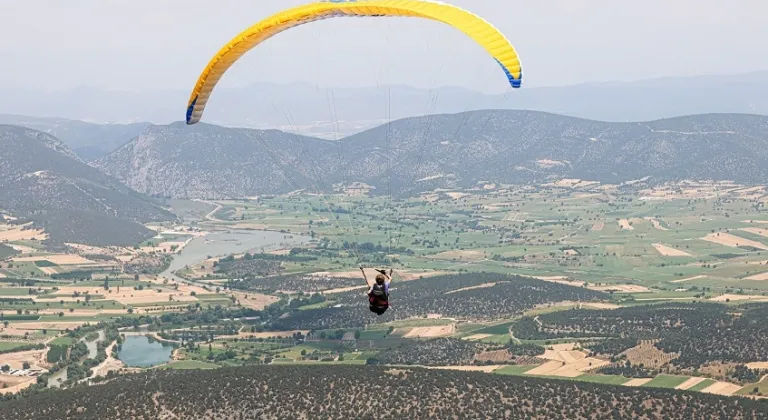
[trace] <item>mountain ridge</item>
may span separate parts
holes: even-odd
[[[64,143],[83,160],[92,160],[103,156],[132,139],[145,127],[151,124],[145,122],[129,124],[100,124],[62,118],[44,117],[33,117],[11,114],[0,114],[0,124],[25,127],[53,135]]]
[[[21,223],[31,221],[37,226],[46,228],[50,235],[49,243],[56,244],[67,242],[125,245],[134,244],[154,235],[154,232],[144,227],[142,223],[154,221],[174,220],[175,216],[161,207],[160,203],[128,188],[118,181],[86,164],[58,139],[48,134],[27,128],[5,125],[0,125],[0,201],[3,210],[18,218]]]
[[[436,188],[471,187],[483,179],[504,183],[538,183],[558,178],[577,178],[606,182],[622,182],[649,176],[661,181],[686,178],[731,180],[744,183],[763,182],[768,176],[768,117],[749,114],[706,114],[630,123],[604,122],[535,111],[487,110],[406,118],[352,135],[335,142],[272,130],[235,129],[210,125],[186,126],[182,123],[147,127],[143,134],[109,155],[91,164],[139,191],[149,194],[182,198],[234,198],[281,193],[303,188],[315,191],[329,191],[333,184],[363,182],[383,190],[385,186],[407,194]]]
[[[150,125],[140,135],[110,154],[90,164],[121,181],[134,190],[157,196],[207,198],[238,196],[234,190],[244,191],[249,182],[262,182],[271,191],[279,192],[308,187],[313,179],[310,168],[302,164],[302,155],[289,150],[314,146],[327,154],[337,147],[332,141],[301,136],[276,130],[260,130],[220,127],[202,123],[190,127],[181,121],[167,125]],[[174,185],[181,175],[188,178],[184,185]],[[195,158],[203,156],[206,171],[199,171],[203,166]]]

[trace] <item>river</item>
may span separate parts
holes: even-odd
[[[308,243],[309,238],[305,236],[291,233],[283,233],[271,231],[240,230],[224,232],[214,232],[202,237],[194,237],[179,254],[174,255],[169,267],[159,275],[172,280],[180,282],[186,281],[174,275],[173,272],[186,266],[197,264],[208,258],[248,252],[261,252],[278,249],[288,248]],[[121,352],[121,359],[126,356],[130,362],[124,360],[127,365],[142,366],[149,366],[169,360],[173,347],[165,343],[150,342],[147,337],[126,337],[126,341]],[[57,372],[48,379],[49,387],[58,387],[66,380],[67,372],[66,368]],[[96,346],[96,341],[86,343],[89,350],[89,358],[95,357],[97,351]],[[99,340],[104,340],[104,331],[99,331]],[[141,356],[140,352],[148,352],[146,356]]]
[[[94,358],[98,355],[98,350],[97,343],[105,339],[105,330],[99,330],[97,339],[89,341],[84,337],[79,340],[80,342],[84,342],[88,350],[88,354],[87,358]],[[68,369],[65,367],[52,375],[48,380],[48,386],[49,388],[53,387],[58,388],[67,378],[67,373]]]
[[[180,253],[175,255],[169,267],[160,275],[175,281],[185,281],[172,273],[184,267],[200,263],[209,257],[215,257],[248,252],[261,252],[306,244],[309,238],[301,235],[268,231],[232,231],[228,232],[215,232],[202,237],[197,237],[191,240]]]

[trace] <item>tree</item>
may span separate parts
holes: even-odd
[[[25,361],[24,361],[22,365],[22,368],[26,370],[31,368],[31,366],[29,362]]]

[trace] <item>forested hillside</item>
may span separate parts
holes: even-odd
[[[202,371],[152,371],[120,378],[103,385],[35,395],[26,399],[0,404],[0,419],[48,419],[222,419],[372,418],[389,419],[463,418],[566,419],[701,419],[724,420],[768,418],[768,404],[763,400],[737,399],[706,394],[659,389],[618,387],[575,382],[504,376],[479,373],[363,366],[340,366],[330,369],[325,367],[251,366]]]

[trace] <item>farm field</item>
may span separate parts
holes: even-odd
[[[691,183],[650,188],[637,185],[632,187],[588,184],[553,184],[541,186],[498,186],[494,189],[468,190],[459,195],[438,191],[419,198],[393,201],[390,207],[386,199],[366,196],[328,195],[324,197],[296,195],[245,201],[223,201],[212,225],[234,227],[249,223],[257,228],[315,235],[326,245],[340,250],[334,262],[324,259],[311,263],[285,264],[286,272],[308,272],[312,270],[340,275],[363,259],[362,243],[380,248],[387,256],[382,265],[390,264],[403,271],[477,271],[510,272],[521,275],[568,279],[596,286],[618,284],[634,285],[648,289],[673,291],[678,289],[727,288],[768,291],[768,237],[764,236],[768,212],[752,204],[760,198],[737,186],[724,183]]]
[[[4,338],[0,340],[0,349],[20,339],[25,343],[42,333],[60,335],[82,326],[151,314],[177,313],[187,311],[190,306],[207,307],[212,304],[227,307],[233,305],[230,296],[203,285],[199,286],[179,281],[171,281],[156,274],[139,273],[162,269],[174,251],[179,251],[184,247],[149,249],[138,246],[132,248],[110,247],[103,248],[68,243],[68,253],[46,252],[43,244],[24,237],[24,241],[7,241],[5,246],[17,250],[0,262],[0,271],[4,275],[0,280],[0,333]],[[156,240],[161,243],[194,237],[171,230],[159,233]],[[9,355],[0,356],[0,362]]]
[[[493,189],[437,192],[418,198],[389,201],[382,197],[337,194],[324,197],[298,194],[247,200],[219,201],[201,206],[177,199],[173,205],[202,217],[192,225],[151,226],[159,235],[133,247],[95,247],[69,243],[67,252],[51,252],[45,249],[44,232],[6,230],[5,254],[0,264],[0,311],[2,318],[0,351],[33,342],[71,347],[70,333],[78,328],[148,317],[163,325],[152,336],[187,345],[174,351],[172,360],[159,366],[169,369],[205,369],[244,364],[365,364],[377,359],[426,361],[414,355],[431,351],[391,355],[402,345],[448,342],[467,352],[485,350],[486,366],[479,366],[466,356],[436,360],[429,367],[640,387],[673,388],[721,394],[743,393],[742,386],[724,380],[659,373],[647,378],[598,373],[613,362],[582,347],[590,338],[520,339],[510,329],[523,315],[535,317],[572,310],[602,311],[668,303],[710,302],[731,305],[768,300],[768,239],[764,234],[768,214],[733,186],[714,184],[690,185],[682,195],[675,189],[560,183],[540,186],[497,186]],[[517,275],[536,279],[546,285],[582,291],[601,298],[554,300],[528,306],[522,313],[480,317],[447,315],[439,308],[415,317],[346,328],[278,327],[235,320],[236,328],[219,318],[207,326],[184,319],[192,314],[276,308],[293,313],[343,309],[365,292],[358,266],[394,268],[394,311],[400,310],[397,292],[432,284],[443,300],[469,295],[486,300],[508,280],[479,281],[442,288],[435,282],[469,273]],[[200,254],[173,273],[163,271],[175,258],[181,258],[194,240],[208,242],[211,234],[234,231],[257,234],[262,230],[280,231],[283,238],[301,234],[311,239],[304,245],[242,248],[239,252]],[[659,371],[675,361],[676,354],[660,351],[650,339],[622,352],[624,360]],[[503,349],[511,343],[544,347],[539,355],[515,355]],[[125,369],[110,358],[96,372]],[[203,326],[212,332],[203,334],[194,330]],[[377,274],[367,268],[369,281]]]
[[[159,366],[164,369],[209,369],[243,363],[258,355],[261,361],[273,364],[308,364],[321,363],[329,365],[364,364],[368,360],[410,341],[419,342],[457,338],[483,346],[503,344],[512,341],[509,334],[488,335],[476,331],[500,332],[510,327],[508,322],[502,323],[494,322],[465,325],[444,318],[393,322],[378,329],[357,331],[353,347],[346,347],[340,336],[330,337],[340,332],[332,330],[321,333],[328,335],[323,339],[298,343],[294,341],[296,334],[308,334],[309,331],[246,333],[241,332],[233,342],[233,336],[224,335],[218,336],[215,341],[196,351],[183,350],[169,363]],[[439,369],[467,370],[506,375],[520,375],[562,380],[572,380],[616,385],[687,389],[697,391],[730,394],[742,388],[738,385],[698,377],[692,384],[690,377],[671,375],[660,375],[654,378],[636,379],[615,375],[596,374],[592,372],[609,362],[588,356],[588,351],[581,349],[579,344],[571,343],[544,345],[544,353],[538,357],[542,362],[523,365],[504,365],[478,366],[467,364],[434,366]],[[64,336],[48,340],[49,345],[71,345],[76,341]],[[506,337],[495,342],[482,340],[491,337]]]
[[[662,375],[652,378],[632,378],[616,375],[592,374],[588,373],[580,375],[568,376],[560,374],[540,374],[535,371],[541,366],[515,365],[498,368],[493,370],[494,374],[504,375],[525,376],[531,375],[551,379],[565,380],[635,387],[649,387],[686,390],[701,392],[718,392],[724,395],[738,394],[743,395],[749,395],[756,386],[763,392],[768,392],[765,384],[748,385],[742,386],[725,382],[719,382],[711,379],[700,377],[687,377],[668,375]],[[548,362],[544,365],[552,363]]]
[[[672,389],[676,388],[686,382],[690,378],[680,376],[666,375],[659,375],[652,380],[644,384],[643,386],[647,387],[668,388]]]

